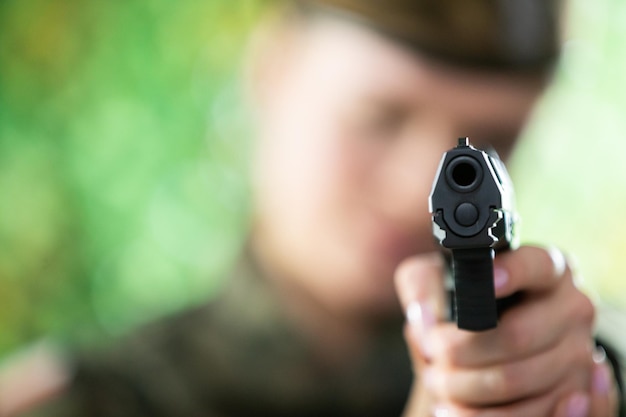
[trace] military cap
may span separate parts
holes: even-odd
[[[299,0],[304,6],[346,15],[364,22],[381,31],[416,48],[425,54],[460,65],[506,70],[544,70],[552,65],[559,52],[559,13],[558,0]]]

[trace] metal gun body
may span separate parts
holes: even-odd
[[[514,208],[514,199],[512,183],[504,165],[495,153],[488,153],[470,146],[468,138],[460,138],[457,146],[444,154],[434,181],[429,201],[429,208],[433,218],[433,231],[441,246],[450,250],[452,255],[452,271],[454,279],[454,314],[459,328],[476,331],[491,329],[497,326],[498,310],[493,280],[493,262],[495,251],[504,250],[516,244],[514,230],[517,217]]]

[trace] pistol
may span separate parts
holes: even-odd
[[[486,152],[470,145],[468,137],[458,139],[458,146],[443,154],[429,199],[429,207],[433,222],[433,234],[446,253],[451,255],[451,271],[453,279],[452,296],[450,300],[452,320],[456,320],[458,328],[473,331],[487,330],[497,326],[499,314],[506,306],[512,303],[513,298],[496,300],[493,277],[493,261],[496,251],[506,250],[516,245],[515,236],[516,213],[514,209],[514,196],[512,182],[503,163],[494,151]]]

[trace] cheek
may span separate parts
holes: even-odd
[[[283,221],[289,220],[300,228],[313,228],[321,231],[325,227],[343,228],[349,217],[357,214],[359,208],[366,199],[369,178],[375,164],[376,156],[374,152],[361,144],[347,132],[341,129],[339,124],[329,121],[325,123],[312,123],[307,126],[302,125],[292,126],[288,131],[284,130],[265,142],[262,152],[262,161],[264,182],[263,191],[271,201],[272,212]]]

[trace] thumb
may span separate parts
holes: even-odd
[[[420,358],[428,359],[432,353],[429,348],[427,335],[431,328],[444,317],[445,305],[445,297],[444,284],[445,268],[443,260],[439,253],[429,253],[412,257],[402,262],[396,271],[395,278],[396,289],[403,309],[407,318],[406,336],[414,363],[418,363]]]

